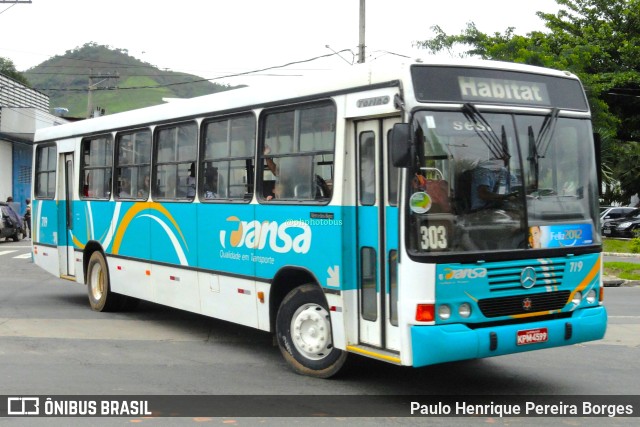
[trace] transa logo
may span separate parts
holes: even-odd
[[[487,276],[487,270],[484,268],[473,268],[453,269],[448,267],[444,269],[444,274],[440,274],[439,277],[440,280],[450,280],[455,279],[459,280],[470,279],[483,278]]]
[[[227,218],[227,223],[235,223],[237,228],[231,231],[227,241],[227,230],[220,230],[220,242],[223,248],[227,248],[227,242],[234,248],[264,249],[268,245],[271,250],[277,253],[289,253],[292,249],[295,253],[306,254],[309,250],[311,245],[312,235],[310,227],[305,223],[301,221],[288,221],[282,224],[272,221],[268,221],[260,222],[255,220],[250,222],[242,221],[237,216],[231,216]]]

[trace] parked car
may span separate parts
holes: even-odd
[[[635,230],[640,230],[640,208],[635,208],[635,209],[623,217],[606,222],[602,227],[602,235],[609,237],[626,237],[631,238],[635,237]]]
[[[1,219],[0,220],[0,238],[11,238],[15,241],[19,241],[23,239],[25,230],[24,229],[23,219],[15,211],[10,204],[4,202],[0,202]]]
[[[603,224],[608,221],[620,218],[637,209],[633,207],[618,207],[608,206],[606,207],[601,207],[600,215],[601,223]]]

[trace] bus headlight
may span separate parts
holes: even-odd
[[[597,299],[597,292],[593,289],[592,289],[587,293],[586,298],[586,299],[589,304],[593,304]]]
[[[463,318],[467,318],[470,317],[471,313],[471,307],[469,303],[462,303],[458,308],[458,312],[459,316]]]
[[[572,301],[573,304],[578,305],[579,305],[582,299],[582,293],[579,291],[577,291],[574,295]]]
[[[441,320],[447,320],[450,318],[451,314],[451,308],[447,305],[440,305],[438,308],[438,316],[439,316]]]

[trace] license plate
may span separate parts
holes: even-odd
[[[611,230],[609,229],[604,229],[603,232],[603,234],[611,234]]]
[[[522,330],[517,332],[517,345],[524,345],[545,342],[548,340],[548,333],[547,328],[536,328],[538,329]]]

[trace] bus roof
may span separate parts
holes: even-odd
[[[524,72],[568,78],[578,78],[572,74],[567,72],[515,63],[481,60],[470,60],[440,59],[433,57],[414,59],[393,57],[363,64],[355,64],[351,67],[333,71],[329,71],[320,78],[318,76],[297,78],[267,86],[250,86],[187,99],[181,99],[158,105],[37,130],[35,136],[35,143],[58,139],[147,125],[151,123],[166,122],[207,115],[216,112],[231,112],[246,108],[257,108],[284,101],[300,99],[315,95],[349,91],[361,90],[386,84],[392,85],[409,76],[409,68],[413,65],[466,67]]]

